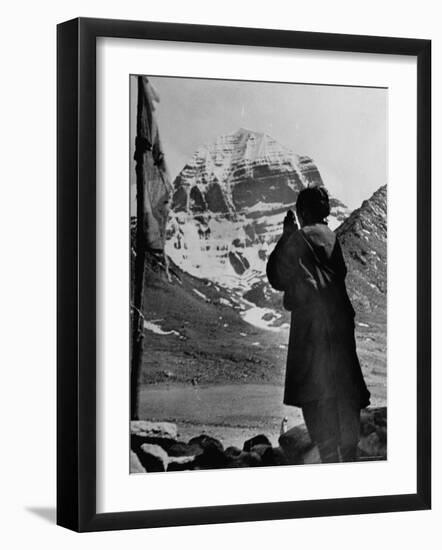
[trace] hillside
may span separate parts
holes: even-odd
[[[211,281],[198,279],[181,271],[179,267],[171,263],[168,278],[163,268],[156,262],[151,260],[146,271],[146,287],[144,309],[146,317],[145,330],[144,382],[210,383],[231,382],[271,382],[282,383],[288,330],[270,331],[258,328],[246,322],[241,316],[245,306],[227,291]]]
[[[174,264],[170,265],[168,278],[163,267],[151,260],[146,272],[144,359],[142,382],[152,387],[184,385],[198,387],[213,385],[251,384],[283,386],[289,329],[284,325],[277,330],[261,329],[244,320],[244,304],[232,297],[229,291],[210,281],[195,278],[183,272]],[[361,315],[358,311],[356,326],[357,347],[363,370],[375,404],[385,403],[386,347],[385,324],[372,315]],[[164,418],[168,417],[167,412],[174,404],[164,403]]]
[[[386,315],[387,271],[387,186],[385,185],[378,190],[356,210],[337,228],[336,232],[341,243],[348,269],[347,284],[353,304],[357,310],[370,311],[379,315]]]

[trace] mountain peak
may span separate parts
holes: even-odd
[[[236,135],[248,134],[252,134],[256,135],[259,133],[257,132],[243,127],[239,127],[235,132],[232,132]]]
[[[252,137],[258,137],[262,138],[266,135],[264,133],[252,130],[242,127],[241,127],[234,132],[233,131],[233,135],[243,137],[241,136]]]
[[[205,212],[234,214],[245,209],[253,208],[258,204],[277,203],[281,206],[293,205],[300,190],[309,185],[322,185],[322,179],[316,166],[309,157],[297,155],[266,134],[241,127],[233,133],[220,136],[211,143],[198,149],[175,180],[175,192],[173,202],[174,212],[185,211],[200,214]]]
[[[257,275],[261,279],[265,274],[265,267],[269,250],[277,241],[282,231],[282,223],[287,209],[293,209],[300,190],[310,185],[324,185],[318,169],[310,157],[297,155],[266,134],[241,127],[232,133],[220,136],[211,143],[198,149],[175,180],[171,214],[168,229],[167,254],[184,270],[193,275],[235,287],[239,284],[250,288]],[[332,212],[329,219],[331,227],[337,226],[348,213],[345,205],[332,198]]]
[[[360,207],[352,212],[352,213],[342,224],[336,231],[339,236],[346,238],[350,233],[360,236],[361,232],[366,234],[370,231],[374,231],[381,240],[386,240],[387,232],[386,220],[387,212],[387,185],[384,185],[375,191],[369,199],[364,200]]]

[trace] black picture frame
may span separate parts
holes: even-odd
[[[419,510],[429,509],[431,505],[431,293],[431,40],[366,36],[149,22],[81,18],[61,23],[57,29],[57,231],[57,514],[57,524],[79,532],[293,518]],[[109,513],[96,513],[96,291],[96,41],[97,37],[109,37],[317,50],[414,56],[417,60],[417,411],[417,493],[367,497],[235,505]]]

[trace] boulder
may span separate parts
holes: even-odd
[[[386,407],[382,407],[374,410],[374,415],[373,413],[375,424],[378,426],[386,428],[387,426],[387,409]]]
[[[224,448],[222,443],[217,439],[206,434],[202,434],[191,439],[188,443],[190,445],[198,445],[203,451],[207,448],[215,448],[222,452],[223,452]]]
[[[167,453],[161,446],[147,443],[142,444],[137,454],[140,461],[145,470],[149,472],[161,472],[166,471],[169,463],[169,458]]]
[[[215,469],[222,468],[226,467],[229,461],[223,450],[220,450],[219,446],[212,444],[206,446],[201,454],[195,458],[195,467],[199,469]]]
[[[167,422],[155,422],[143,420],[136,421],[131,421],[131,447],[136,453],[142,445],[147,443],[161,446],[166,450],[176,443],[178,432],[176,424]]]
[[[174,457],[169,457],[168,468],[167,466],[167,471],[180,471],[192,469],[194,464],[195,456],[181,456],[177,457],[173,456]]]
[[[371,459],[384,460],[387,456],[387,407],[380,407],[378,408],[368,408],[361,411],[361,434],[358,447],[359,447],[361,458],[366,460]]]
[[[225,451],[225,455],[230,459],[234,459],[239,457],[241,455],[242,451],[237,447],[233,446],[229,446]]]
[[[146,473],[146,471],[143,467],[138,457],[135,453],[135,452],[131,450],[130,453],[130,472],[131,474],[136,473]]]
[[[279,444],[289,464],[304,464],[305,462],[304,458],[314,447],[314,445],[310,438],[308,431],[305,425],[300,425],[292,428],[279,436]]]
[[[367,435],[375,430],[380,427],[386,428],[387,424],[387,407],[380,407],[376,408],[368,408],[361,410],[361,435]]]
[[[226,466],[228,468],[234,468],[257,467],[262,466],[262,460],[259,454],[255,452],[248,452],[242,451],[239,455],[229,460]]]
[[[362,457],[375,459],[382,460],[386,460],[387,451],[386,444],[382,442],[377,432],[373,432],[365,437],[361,437],[358,447],[361,452]]]
[[[131,421],[131,433],[144,437],[156,437],[161,438],[176,439],[178,435],[177,425],[173,423],[167,422],[155,422],[143,420],[138,420],[136,421]]]
[[[245,442],[243,448],[244,451],[248,452],[255,446],[260,445],[273,446],[267,437],[266,435],[260,434],[246,441]]]
[[[203,450],[201,446],[195,443],[191,444],[182,442],[176,442],[169,448],[167,452],[170,457],[180,457],[189,456],[194,457],[202,454]]]
[[[281,447],[274,447],[273,449],[272,447],[273,457],[274,462],[275,460],[275,465],[288,465],[289,463],[287,457]]]
[[[358,460],[381,460],[386,458],[387,450],[387,410],[385,406],[378,408],[369,408],[361,411],[360,438],[359,445]],[[312,443],[307,429],[305,425],[299,425],[289,430],[280,436],[279,441],[281,448],[289,463],[290,464],[304,464],[321,463],[317,446]]]
[[[259,455],[262,460],[266,454],[268,458],[271,455],[272,447],[268,445],[264,444],[257,444],[259,445],[254,445],[250,450],[250,452],[253,452]]]
[[[387,441],[387,429],[388,428],[379,426],[376,430],[377,436],[378,434],[379,439],[382,444],[386,445]]]
[[[251,452],[259,455],[263,466],[269,466],[286,465],[288,464],[288,460],[286,456],[280,447],[274,448],[267,445],[260,444],[262,445],[256,445],[252,447]]]
[[[318,447],[315,445],[303,455],[303,463],[306,464],[317,464],[321,463],[321,460]]]

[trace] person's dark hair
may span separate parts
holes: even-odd
[[[308,187],[302,190],[301,190],[298,196],[296,204],[296,209],[308,223],[316,223],[324,221],[330,213],[330,206],[328,192],[324,187]]]

